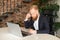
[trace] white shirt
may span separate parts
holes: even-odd
[[[36,21],[35,20],[33,25],[35,29],[35,30],[39,30],[38,24],[39,16],[38,17]]]

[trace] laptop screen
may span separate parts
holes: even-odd
[[[7,22],[8,29],[9,33],[10,33],[17,36],[22,37],[22,33],[20,28],[18,24],[10,23],[12,22]]]

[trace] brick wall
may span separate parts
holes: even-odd
[[[0,25],[0,27],[6,27],[7,26],[6,23],[7,21],[12,21],[13,23],[19,23],[21,27],[24,27],[24,21],[26,15],[29,9],[29,8],[32,5],[32,3],[35,2],[33,1],[31,3],[23,3],[22,0],[19,0],[17,1],[17,0],[15,0],[15,3],[14,0],[11,0],[11,4],[10,4],[10,0],[8,0],[8,7],[7,7],[6,2],[7,2],[7,0],[4,0],[4,3],[5,5],[4,5],[4,12],[6,13],[8,8],[8,11],[10,12],[10,11],[13,11],[13,14],[10,15],[10,16],[7,17],[7,18],[3,19],[3,21],[2,22],[0,22],[1,25]],[[10,8],[14,9],[16,8],[19,9],[20,12],[18,12],[16,13],[16,11],[10,10]],[[0,11],[0,14],[2,13],[3,9],[1,9],[2,11]],[[17,4],[19,4],[19,6],[22,6],[22,7],[18,7]],[[17,3],[17,2],[19,2]],[[22,4],[21,4],[22,3]],[[11,6],[10,5],[11,5]]]

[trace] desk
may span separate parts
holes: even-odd
[[[0,40],[60,40],[60,39],[54,36],[47,34],[36,34],[24,37],[20,38],[22,37],[18,37],[12,34],[8,33],[8,28],[7,27],[5,28],[0,28]]]
[[[47,34],[33,34],[35,35],[28,36],[23,38],[23,40],[60,40],[60,39],[54,36]]]

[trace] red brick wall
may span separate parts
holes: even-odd
[[[21,4],[22,2],[22,8],[19,8],[20,12],[15,13],[8,17],[9,18],[4,19],[4,21],[2,22],[0,22],[1,26],[0,24],[0,27],[5,27],[6,26],[6,22],[9,21],[13,21],[15,23],[19,23],[21,27],[24,27],[24,21],[27,11],[28,13],[29,8],[32,4],[34,1],[30,3],[24,3],[23,4],[22,0],[18,0],[18,3],[19,4]],[[15,0],[16,1],[15,4],[14,3],[14,0],[13,0],[12,0],[11,4],[11,8],[14,9],[14,5],[15,5],[16,7],[17,3],[16,5],[17,1],[17,0]],[[4,0],[4,5],[5,3],[4,8],[4,12],[8,12],[7,11],[6,5],[7,6],[6,4],[7,0]],[[10,11],[10,0],[8,2],[8,11]],[[3,10],[2,8],[1,8],[2,11],[0,11],[0,15]],[[25,5],[27,6],[24,6]]]

